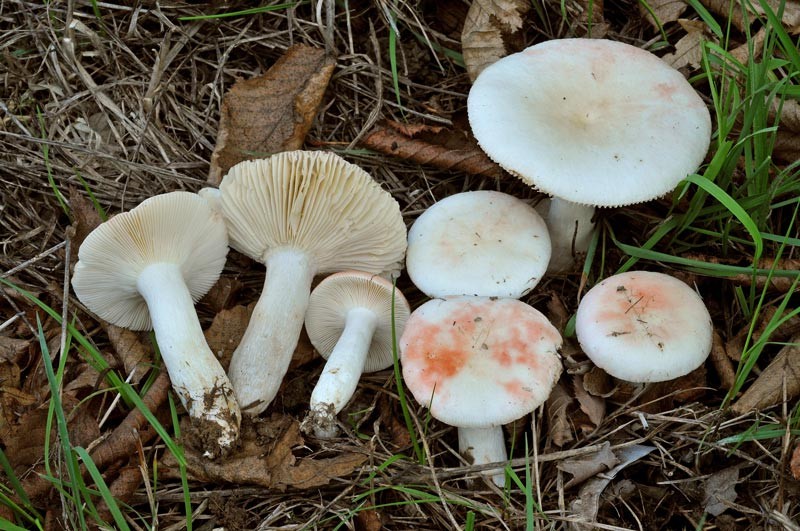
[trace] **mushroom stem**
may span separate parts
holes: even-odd
[[[348,311],[343,332],[337,342],[311,395],[309,415],[306,420],[318,438],[330,438],[336,435],[336,415],[342,410],[354,393],[361,375],[373,336],[378,323],[378,316],[371,310],[361,307],[355,307]]]
[[[546,222],[549,230],[552,248],[551,259],[548,266],[548,272],[561,272],[571,269],[574,264],[577,255],[586,253],[594,226],[592,220],[596,207],[571,202],[554,196],[550,201],[549,209],[546,216]]]
[[[495,426],[484,428],[458,428],[459,452],[463,455],[469,454],[473,459],[472,464],[477,465],[507,461],[507,455],[503,433],[502,426]],[[499,487],[503,487],[505,483],[505,474],[503,470],[494,469],[485,471],[482,473],[491,477],[492,481]]]
[[[137,278],[137,289],[147,303],[157,342],[174,389],[182,403],[192,418],[202,437],[212,442],[212,447],[206,453],[207,457],[215,457],[231,447],[238,437],[241,414],[234,397],[233,388],[221,365],[206,343],[191,297],[179,266],[172,263],[156,263],[145,268]]]
[[[255,307],[244,335],[233,355],[229,369],[230,378],[242,411],[251,415],[257,415],[265,410],[277,394],[283,378],[287,371],[299,338],[310,294],[310,288],[316,269],[307,253],[297,248],[274,248],[265,259],[266,273],[263,291]]]

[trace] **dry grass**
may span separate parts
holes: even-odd
[[[332,25],[309,4],[264,14],[183,23],[179,17],[218,11],[214,6],[177,3],[97,3],[98,18],[89,2],[0,2],[0,50],[4,67],[0,73],[0,272],[59,309],[64,279],[66,230],[70,223],[48,178],[67,199],[71,187],[83,191],[80,176],[110,215],[130,208],[151,195],[178,189],[195,191],[204,186],[217,129],[221,98],[236,79],[262,74],[292,43],[303,43],[326,48],[337,55],[336,71],[306,145],[310,148],[336,150],[371,173],[397,199],[409,224],[435,200],[463,190],[498,189],[532,200],[537,194],[513,180],[496,181],[445,172],[358,149],[358,139],[382,118],[463,127],[469,82],[464,69],[416,38],[414,32],[438,46],[458,51],[460,26],[467,8],[462,2],[351,1],[349,14],[338,4]],[[784,408],[734,418],[718,409],[724,397],[713,375],[692,401],[661,400],[649,405],[633,401],[609,407],[609,413],[594,430],[576,419],[577,439],[561,449],[553,445],[544,413],[537,413],[532,493],[543,512],[530,522],[524,494],[516,487],[505,493],[480,479],[479,468],[470,466],[457,454],[456,431],[435,421],[427,422],[423,409],[412,410],[428,458],[424,464],[415,463],[403,431],[394,381],[389,371],[365,377],[348,411],[354,421],[342,437],[329,442],[310,440],[294,451],[297,457],[325,458],[347,451],[370,456],[363,469],[319,489],[276,491],[237,485],[193,485],[190,491],[196,529],[271,529],[332,528],[344,520],[348,528],[375,530],[381,521],[389,529],[462,529],[474,511],[479,529],[566,528],[577,488],[563,488],[569,477],[556,467],[557,459],[584,454],[607,440],[614,448],[637,442],[655,446],[657,450],[619,475],[606,492],[599,518],[611,529],[716,529],[797,528],[799,484],[788,475],[790,435],[736,446],[713,442],[748,430],[754,423],[786,425],[791,412]],[[184,525],[182,489],[178,480],[141,485],[128,503],[142,516],[131,525],[180,530]],[[322,368],[317,360],[289,373],[284,390],[271,411],[301,418],[308,388]],[[740,467],[735,499],[723,517],[704,516],[706,479],[731,465]],[[667,204],[657,202],[607,216],[628,241],[642,241]],[[609,37],[639,45],[656,38],[631,3],[614,7]],[[571,35],[581,27],[562,20],[559,3],[545,2],[523,42]],[[35,319],[25,301],[3,290],[1,325],[28,340],[36,335]],[[580,280],[576,274],[548,279],[527,301],[540,308],[555,295],[574,313]],[[264,272],[242,257],[232,260],[224,274],[244,282],[239,302],[251,302],[260,288]],[[402,110],[397,104],[388,54],[389,12],[401,27],[398,55]],[[523,477],[527,460],[519,449],[533,439],[529,418],[516,424],[514,469]],[[105,352],[112,352],[102,330],[85,313],[79,313],[79,328]],[[55,528],[66,525],[55,496],[43,507]],[[738,327],[719,300],[714,317],[723,332]],[[400,284],[414,306],[424,300],[407,279]],[[165,450],[159,443],[142,449],[145,465]],[[42,369],[32,356],[22,372],[24,378]],[[607,264],[617,264],[622,253],[607,249]],[[211,324],[212,311],[200,304],[203,325]],[[579,355],[570,371],[580,375],[586,368]],[[82,307],[71,297],[69,314]]]

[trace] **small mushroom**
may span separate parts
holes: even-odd
[[[553,243],[550,271],[567,269],[573,265],[572,249],[584,253],[592,230],[594,206],[611,207],[644,202],[666,194],[702,163],[710,143],[711,123],[708,108],[682,74],[651,53],[625,43],[596,39],[561,39],[546,41],[501,59],[481,72],[468,95],[468,114],[473,133],[486,154],[512,174],[554,198],[547,219]]]
[[[550,239],[545,223],[539,214],[528,204],[508,194],[492,191],[474,191],[455,194],[440,200],[418,217],[409,231],[406,265],[409,276],[418,288],[431,297],[446,297],[462,295],[493,296],[519,298],[535,287],[545,273],[550,256]]]
[[[680,280],[662,273],[639,271],[631,271],[606,278],[588,291],[581,301],[576,315],[576,334],[583,351],[598,366],[614,377],[631,382],[642,383],[667,381],[684,375],[701,366],[711,351],[713,329],[709,312],[697,293]]]
[[[276,395],[298,341],[309,298],[312,279],[316,274],[352,269],[373,273],[399,271],[406,248],[406,229],[397,202],[362,169],[331,153],[322,152],[290,151],[264,159],[241,162],[231,168],[220,185],[220,203],[233,248],[266,265],[264,287],[241,342],[233,354],[229,374],[243,412],[254,415],[264,411]]]
[[[207,345],[193,303],[204,295],[216,282],[223,268],[228,250],[225,223],[199,195],[186,192],[172,192],[147,199],[130,211],[113,217],[96,228],[81,245],[71,284],[79,299],[93,312],[110,323],[133,330],[153,330],[174,389],[189,414],[203,441],[207,441],[206,455],[213,457],[225,452],[237,440],[241,415],[230,383],[219,362]]]
[[[432,299],[415,310],[409,318],[399,343],[404,381],[417,401],[427,407],[433,417],[458,428],[460,452],[471,455],[474,465],[505,461],[507,457],[502,426],[523,416],[546,401],[562,370],[558,353],[562,340],[556,328],[537,310],[515,299],[496,299],[485,297],[454,297],[447,299]],[[498,485],[504,485],[504,474],[493,471],[492,479]]]
[[[319,283],[311,294],[305,320],[306,329],[311,342],[319,353],[328,361],[311,395],[310,412],[303,424],[304,430],[314,432],[317,437],[330,438],[336,435],[336,417],[353,395],[362,372],[373,372],[385,369],[393,364],[392,319],[394,301],[394,321],[396,336],[401,334],[410,312],[409,305],[400,291],[395,289],[392,283],[376,275],[358,271],[346,271],[330,275]]]

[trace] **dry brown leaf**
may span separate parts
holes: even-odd
[[[574,476],[563,486],[566,489],[582,483],[588,479],[600,473],[611,469],[619,463],[619,461],[611,449],[610,443],[607,440],[598,451],[587,456],[577,457],[563,460],[557,464],[557,468]]]
[[[356,517],[356,529],[359,531],[380,531],[383,527],[383,523],[380,512],[374,509],[368,504],[365,509],[361,510]]]
[[[466,132],[455,131],[442,127],[417,124],[410,126],[387,120],[385,123],[376,127],[359,142],[363,146],[388,155],[443,169],[496,178],[503,177],[503,170],[486,155]]]
[[[390,442],[395,446],[399,448],[406,448],[411,446],[411,438],[406,425],[400,421],[400,413],[395,408],[397,402],[389,398],[388,395],[382,393],[378,396],[376,406],[379,412],[379,416],[383,431],[387,433]]]
[[[800,480],[800,442],[798,442],[795,447],[790,462],[790,469],[792,476],[795,480]]]
[[[761,410],[780,403],[785,399],[790,401],[800,394],[800,334],[791,339],[790,343],[782,348],[773,360],[763,371],[740,398],[733,404],[732,409],[736,414],[746,413],[754,409]]]
[[[577,374],[573,376],[573,389],[581,410],[588,416],[590,420],[596,427],[600,426],[605,416],[606,406],[605,399],[588,393],[584,386],[582,377]]]
[[[211,351],[216,355],[224,369],[227,371],[233,353],[243,336],[249,322],[255,303],[248,306],[238,305],[230,309],[226,309],[217,313],[208,329],[204,332],[205,338]]]
[[[739,472],[741,465],[736,465],[716,472],[706,479],[705,484],[705,495],[704,500],[705,512],[717,517],[724,512],[736,498],[736,494],[735,487],[739,479]]]
[[[639,11],[655,30],[659,27],[656,20],[663,26],[669,23],[677,21],[686,9],[688,5],[685,0],[648,0],[647,5],[652,11],[656,18],[654,19],[651,13],[645,8],[643,3],[638,3]]]
[[[207,294],[201,299],[200,303],[207,305],[215,315],[220,312],[233,306],[239,293],[243,286],[242,282],[234,278],[224,276],[219,279]]]
[[[546,403],[546,413],[549,427],[548,434],[556,446],[561,447],[565,444],[574,440],[570,421],[567,410],[573,400],[571,396],[564,385],[559,382],[553,389]]]
[[[590,394],[598,397],[607,398],[615,394],[617,388],[613,378],[600,368],[595,366],[588,372],[583,375],[583,387]]]
[[[142,473],[138,466],[125,466],[120,469],[116,478],[109,484],[109,489],[114,499],[118,502],[125,503],[129,502],[143,480]],[[98,506],[98,512],[104,521],[111,521],[112,514],[105,502],[101,500]]]
[[[570,316],[565,304],[564,303],[556,292],[551,292],[547,302],[547,311],[546,315],[549,321],[563,334],[564,328],[569,320]]]
[[[773,153],[777,159],[792,163],[800,159],[800,134],[788,131],[783,131],[779,129],[776,136]],[[781,278],[782,284],[787,287],[792,279]],[[785,292],[788,290],[788,287],[781,290]]]
[[[223,98],[217,142],[211,158],[208,182],[217,187],[230,167],[242,161],[284,151],[300,149],[317,113],[335,66],[335,59],[325,54],[325,50],[298,43],[290,48],[265,74],[252,79],[238,81]]]
[[[504,39],[520,30],[523,24],[523,16],[531,7],[531,3],[524,0],[474,0],[467,14],[461,36],[463,58],[470,79],[474,81],[483,69],[508,54]]]
[[[800,332],[800,316],[793,316],[787,320],[778,328],[771,333],[769,339],[774,342],[787,340],[792,336]],[[735,336],[727,341],[725,345],[726,354],[735,361],[740,361],[746,339],[749,332],[749,326],[744,326]],[[758,323],[753,331],[750,343],[752,345],[759,340],[773,319],[777,310],[776,306],[767,306],[762,310]]]
[[[735,371],[730,359],[726,353],[724,345],[720,336],[715,330],[712,337],[712,349],[710,354],[710,358],[720,379],[723,388],[729,390],[734,386],[735,380]]]
[[[19,362],[19,357],[27,351],[32,342],[31,340],[21,339],[3,336],[0,336],[0,361],[6,361],[14,363]]]
[[[575,19],[581,27],[578,36],[589,38],[604,38],[607,34],[610,26],[604,19],[604,0],[575,0],[574,5],[578,7],[581,11]],[[587,31],[582,31],[585,25]]]
[[[731,8],[731,4],[730,0],[701,0],[701,3],[711,11],[716,14],[726,18],[730,17],[731,24],[739,30],[744,32],[745,26],[745,21],[739,1]],[[800,28],[800,4],[795,0],[787,0],[785,2],[782,20],[785,27],[792,33],[797,33]],[[758,2],[747,3],[745,4],[749,9],[750,13],[748,20],[752,23],[756,17],[755,15],[763,15],[764,11]],[[773,12],[777,12],[780,5],[784,0],[765,0]]]
[[[704,40],[704,35],[705,25],[702,21],[681,19],[678,21],[687,33],[675,45],[675,52],[665,55],[663,60],[676,69],[687,67],[694,69],[699,68],[702,58],[702,44]]]
[[[101,224],[102,220],[99,214],[92,203],[76,187],[70,187],[69,194],[69,201],[70,211],[73,221],[72,227],[75,231],[71,240],[72,249],[71,258],[72,265],[78,260],[78,252],[76,252],[88,234],[92,232],[97,226]]]
[[[743,64],[747,64],[748,63],[751,51],[750,47],[752,44],[752,50],[753,56],[757,58],[761,56],[764,42],[766,37],[766,32],[765,28],[761,28],[750,40],[730,51],[730,54],[738,61]]]
[[[135,386],[149,371],[154,359],[154,352],[150,341],[143,339],[143,334],[105,323],[104,328],[115,351],[115,356],[122,365],[124,369],[126,377],[134,372],[133,376],[128,380]]]

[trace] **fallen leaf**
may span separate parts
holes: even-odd
[[[652,25],[655,30],[659,28],[658,22],[662,26],[675,21],[681,16],[686,9],[688,5],[685,0],[648,0],[647,5],[650,9],[645,8],[645,3],[638,3],[640,13],[644,16],[647,21]]]
[[[783,402],[784,399],[791,401],[800,394],[800,334],[791,339],[790,343],[784,346],[768,366],[761,373],[742,396],[734,403],[731,409],[738,415],[755,409],[762,410]]]
[[[153,347],[150,341],[143,340],[143,334],[103,322],[103,325],[110,342],[114,348],[115,356],[124,368],[126,378],[133,373],[132,377],[128,378],[133,385],[137,384],[149,371],[154,359]]]
[[[211,158],[208,182],[217,187],[230,167],[242,161],[284,151],[300,149],[317,113],[335,66],[335,59],[325,54],[325,50],[298,43],[290,48],[265,74],[252,79],[238,81],[223,98],[217,142]]]
[[[729,390],[734,386],[736,377],[734,369],[730,359],[726,353],[723,342],[719,333],[715,330],[712,337],[712,348],[709,356],[713,364],[720,379],[720,383],[724,389]]]
[[[617,390],[614,380],[610,375],[600,368],[595,366],[588,372],[583,375],[583,386],[586,391],[592,395],[599,397],[606,398],[611,397]]]
[[[587,392],[583,383],[583,378],[579,375],[573,375],[573,389],[581,410],[588,416],[590,420],[596,427],[600,426],[605,416],[606,406],[605,400],[601,397],[595,396]]]
[[[603,0],[575,0],[574,5],[581,10],[579,14],[575,19],[580,25],[587,27],[585,32],[582,27],[578,36],[588,38],[601,38],[605,37],[610,27],[604,18],[604,4]]]
[[[729,19],[731,24],[738,30],[743,32],[745,28],[745,19],[742,13],[741,7],[741,3],[737,3],[732,10],[730,0],[701,0],[701,4],[714,13]],[[785,1],[782,19],[784,26],[792,33],[797,33],[800,25],[800,4],[792,0]],[[752,22],[756,20],[756,15],[764,15],[764,10],[758,2],[748,3],[746,5],[749,12],[747,21]],[[772,11],[777,13],[779,6],[785,0],[766,0]]]
[[[662,59],[675,69],[680,69],[688,66],[692,69],[699,68],[702,58],[702,44],[705,39],[704,31],[706,26],[702,21],[682,19],[678,21],[687,33],[675,45],[675,52],[664,55]]]
[[[397,401],[390,399],[388,395],[382,393],[378,396],[376,406],[379,411],[379,416],[383,431],[387,432],[389,440],[396,448],[407,448],[411,446],[411,438],[407,427],[404,422],[400,422],[400,413],[396,409]]]
[[[761,57],[766,36],[766,29],[762,27],[760,30],[745,43],[731,50],[730,53],[734,58],[742,64],[748,64],[752,49],[753,57]]]
[[[736,498],[735,486],[739,479],[739,472],[741,464],[718,471],[706,479],[705,484],[705,492],[704,501],[705,511],[713,516],[718,516],[724,512]]]
[[[795,480],[800,480],[800,442],[798,442],[795,447],[790,462],[790,468],[792,476]]]
[[[504,39],[520,30],[523,25],[522,16],[531,8],[531,3],[524,0],[474,0],[467,14],[461,36],[463,58],[470,80],[474,81],[483,69],[508,54]]]
[[[574,476],[563,486],[566,489],[582,483],[588,479],[600,473],[612,469],[620,462],[611,450],[611,445],[607,440],[598,451],[592,454],[585,456],[570,458],[557,463],[557,468]]]
[[[556,446],[561,447],[565,444],[574,440],[570,421],[567,410],[573,399],[563,384],[559,382],[553,389],[546,403],[546,414],[549,426],[548,435]]]
[[[20,339],[3,336],[0,336],[0,361],[6,361],[14,363],[19,362],[19,357],[27,351],[32,342],[31,340]]]
[[[568,322],[570,317],[569,313],[564,303],[555,291],[550,293],[546,306],[547,311],[546,315],[549,321],[563,334],[564,328]]]
[[[200,302],[208,306],[215,315],[220,312],[233,306],[233,304],[243,286],[242,282],[234,278],[224,276],[219,278],[209,292],[204,295]]]
[[[368,504],[363,507],[358,513],[356,517],[356,531],[380,531],[383,527],[383,522],[381,517],[381,513],[374,509]]]
[[[248,325],[255,303],[248,306],[240,305],[220,311],[214,318],[211,325],[204,333],[205,338],[211,351],[216,355],[224,369],[227,371],[234,351],[238,345]]]
[[[588,480],[581,488],[576,498],[570,502],[570,509],[580,520],[569,524],[570,529],[579,530],[587,530],[594,529],[600,502],[600,497],[607,486],[621,470],[652,452],[656,447],[641,445],[634,445],[617,449],[614,454],[620,463],[600,477]]]
[[[359,142],[363,146],[388,155],[443,169],[496,178],[504,176],[502,168],[491,160],[479,147],[477,143],[465,132],[454,131],[443,127],[422,125],[408,126],[391,121],[387,121],[376,127]]]
[[[128,503],[133,495],[136,491],[143,480],[141,469],[137,466],[125,466],[120,469],[116,478],[109,484],[109,490],[114,500],[118,503]],[[110,521],[113,517],[111,511],[104,500],[100,500],[97,510],[103,521]]]
[[[94,229],[102,223],[101,217],[91,201],[75,187],[70,187],[69,192],[69,199],[70,211],[73,221],[72,227],[75,229],[71,239],[72,250],[71,258],[72,266],[78,259],[78,253],[77,251],[84,240]]]

